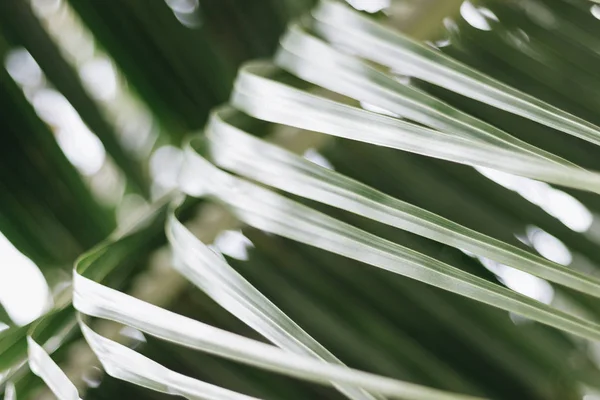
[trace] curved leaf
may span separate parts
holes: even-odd
[[[185,376],[168,369],[131,349],[96,333],[79,318],[79,325],[87,342],[99,359],[103,367],[110,376],[157,391],[169,394],[182,396],[188,399],[217,400],[251,400],[256,398],[241,394]]]
[[[47,385],[59,400],[76,400],[80,399],[78,392],[76,388],[66,375],[39,344],[30,336],[28,336],[28,361],[32,372],[42,378]]]
[[[308,356],[335,364],[344,365],[337,358],[315,340],[263,295],[213,251],[195,237],[177,218],[174,211],[168,217],[166,228],[167,235],[175,256],[178,260],[173,266],[188,279],[204,291],[219,304],[282,349],[301,355]],[[373,395],[356,388],[340,385],[335,386],[350,399],[376,399]]]
[[[93,281],[80,274],[81,267],[95,260],[99,256],[93,250],[80,259],[74,270],[74,282],[73,303],[76,309],[86,315],[103,318],[122,323],[168,341],[283,374],[323,384],[335,383],[360,386],[368,390],[392,398],[415,399],[467,400],[476,398],[470,396],[453,394],[363,372],[297,355],[257,341],[213,327],[142,301]]]

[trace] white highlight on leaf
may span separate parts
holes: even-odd
[[[78,392],[73,384],[66,375],[51,358],[42,347],[38,344],[30,337],[27,338],[28,346],[28,360],[31,371],[43,379],[46,384],[59,400],[80,400]]]
[[[178,395],[188,399],[233,400],[259,400],[252,397],[241,394],[185,376],[169,369],[134,351],[116,342],[101,336],[92,330],[80,320],[80,327],[88,343],[100,361],[107,374],[113,377],[157,391],[174,395]]]
[[[138,342],[146,342],[146,339],[143,333],[139,330],[128,326],[125,326],[118,332],[122,335],[130,339],[132,339]]]
[[[29,259],[21,253],[0,233],[0,301],[11,318],[18,325],[24,325],[34,320],[43,314],[50,305],[50,292],[44,277],[37,266]]]
[[[171,9],[174,12],[185,14],[193,13],[196,9],[197,10],[199,5],[198,0],[165,0],[166,3]]]
[[[181,24],[189,28],[198,28],[202,23],[201,17],[199,11],[199,4],[198,0],[165,0],[166,4],[170,7],[173,12],[175,16]]]
[[[586,394],[583,396],[582,400],[600,400],[600,392],[596,389],[591,388],[587,387],[583,387]]]
[[[499,19],[496,15],[496,14],[491,11],[490,9],[483,7],[478,7],[478,11],[487,18],[491,19],[495,21],[499,21]]]
[[[552,29],[558,26],[557,20],[552,10],[546,5],[541,2],[537,1],[523,1],[523,6],[530,18],[538,23],[548,29]]]
[[[4,400],[17,400],[17,396],[15,387],[13,383],[9,381],[6,385],[5,390]],[[1,378],[1,373],[0,376]]]
[[[82,379],[86,384],[89,388],[95,388],[99,387],[102,381],[103,371],[96,367],[92,367],[85,371],[82,375]]]
[[[43,16],[55,13],[61,8],[62,4],[62,0],[32,0],[31,2],[33,11],[39,16]]]

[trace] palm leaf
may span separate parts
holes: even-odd
[[[597,268],[568,267],[534,254],[535,236],[519,241],[513,236],[532,224],[555,236],[574,252],[598,263],[596,238],[572,231],[556,218],[557,209],[539,207],[486,179],[471,167],[485,167],[561,186],[591,209],[600,211],[597,149],[582,142],[600,144],[593,86],[597,81],[594,27],[588,6],[574,0],[545,0],[537,10],[551,16],[562,29],[552,30],[526,6],[516,2],[480,1],[470,7],[493,29],[485,32],[462,22],[446,21],[452,46],[435,49],[389,27],[395,14],[370,17],[338,1],[322,0],[305,19],[290,25],[272,62],[255,62],[243,65],[233,86],[231,73],[246,58],[271,54],[286,20],[308,5],[290,0],[285,5],[265,0],[256,5],[229,0],[222,7],[206,2],[207,26],[186,31],[165,3],[147,5],[135,0],[121,6],[71,2],[171,134],[171,141],[178,144],[184,131],[201,128],[211,108],[232,89],[231,105],[213,111],[204,134],[193,137],[186,148],[178,189],[196,200],[174,201],[166,218],[166,235],[175,259],[167,274],[182,275],[202,292],[176,283],[177,293],[157,293],[159,306],[132,296],[149,250],[166,243],[161,229],[167,208],[161,204],[127,234],[122,229],[79,258],[74,271],[73,304],[26,327],[11,327],[0,334],[0,366],[9,369],[0,382],[14,381],[18,393],[29,397],[35,385],[24,367],[28,339],[31,367],[60,398],[75,398],[84,391],[62,350],[82,336],[70,330],[58,334],[60,326],[73,326],[77,313],[82,334],[109,376],[159,392],[193,398],[429,398],[515,398],[556,399],[581,397],[581,384],[597,389],[600,373],[584,345],[600,338]],[[28,192],[0,196],[18,215],[0,214],[0,228],[22,249],[40,259],[50,259],[35,240],[36,215],[48,213],[37,201],[19,209],[19,199],[34,197]],[[560,303],[548,305],[507,288],[482,263],[501,276],[509,266],[547,280]],[[138,352],[117,343],[124,340],[100,332],[101,322],[82,315],[119,322],[151,335]],[[95,399],[109,394],[110,388],[139,397],[160,395],[109,381],[85,394]],[[317,147],[336,169],[324,168],[297,155]],[[11,27],[34,55],[41,45],[18,26]],[[217,232],[224,230],[239,238],[232,253]],[[546,325],[513,324],[506,311]],[[261,9],[276,23],[258,29]],[[560,78],[565,75],[583,93],[578,98]],[[65,71],[65,66],[54,68],[57,89]],[[52,354],[51,337],[61,338],[62,346]],[[155,63],[143,66],[138,62],[158,53]],[[505,59],[514,64],[506,71],[495,63]],[[206,246],[214,240],[227,258]],[[3,178],[0,185],[19,189],[19,185]],[[65,229],[79,240],[75,223]],[[188,219],[196,203],[201,217]],[[33,127],[31,112],[20,125]],[[289,381],[259,369],[297,378]],[[153,269],[141,274],[140,282],[151,278]],[[41,68],[53,69],[53,54]],[[231,20],[237,34],[223,30]],[[211,356],[183,350],[181,346],[196,349]],[[335,387],[339,393],[309,383]],[[120,22],[107,29],[113,16]],[[546,184],[546,193],[560,193]]]

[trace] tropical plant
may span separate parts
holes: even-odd
[[[39,267],[50,287],[53,307],[33,321],[18,323],[10,307],[0,308],[0,318],[8,327],[0,333],[0,384],[7,398],[164,398],[172,394],[194,399],[348,398],[353,399],[593,399],[600,394],[598,236],[600,118],[596,87],[600,82],[600,6],[586,0],[366,1],[237,0],[205,1],[43,2],[0,1],[0,48],[7,68],[0,69],[0,95],[4,142],[0,151],[0,231]],[[92,154],[69,145],[69,131],[75,125],[107,158],[91,167]]]

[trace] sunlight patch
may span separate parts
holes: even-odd
[[[67,158],[82,174],[90,176],[99,171],[105,161],[106,155],[104,147],[98,138],[89,130],[76,111],[62,94],[53,89],[41,89],[33,96],[32,103],[39,116],[54,129],[57,141]]]
[[[479,260],[483,266],[495,274],[499,280],[505,284],[509,288],[519,293],[531,298],[547,304],[551,303],[554,297],[554,290],[551,285],[545,280],[531,274],[497,262],[493,260],[473,254],[462,249],[459,249],[464,253]]]
[[[460,7],[460,12],[462,17],[472,26],[477,29],[486,31],[490,31],[491,27],[485,17],[483,13],[469,1],[464,1]]]
[[[116,71],[110,59],[96,56],[96,57],[86,61],[79,67],[79,74],[89,93],[90,93],[97,99],[103,101],[108,101],[116,98],[118,89],[118,79]]]
[[[399,119],[400,115],[392,112],[383,108],[361,101],[360,100],[360,104],[362,108],[366,110],[384,115],[394,117]],[[406,77],[400,77],[396,80],[401,81],[401,79]],[[405,82],[405,84],[409,84],[409,80],[408,82]]]
[[[584,232],[589,229],[593,221],[593,216],[588,208],[572,196],[545,183],[488,168],[480,167],[476,167],[476,170],[491,180],[509,189],[518,193],[524,198],[540,207],[549,214],[556,218],[573,231],[580,232]]]
[[[5,59],[5,67],[11,77],[21,86],[28,88],[40,86],[43,82],[43,75],[40,67],[28,51],[22,47],[8,52]]]
[[[43,314],[51,305],[49,288],[44,277],[37,266],[29,259],[17,250],[4,236],[0,234],[0,274],[0,301],[15,324],[24,325],[34,320]]]
[[[554,296],[554,291],[551,285],[545,280],[523,271],[504,265],[502,265],[499,277],[506,286],[517,292],[546,304],[550,304]]]

